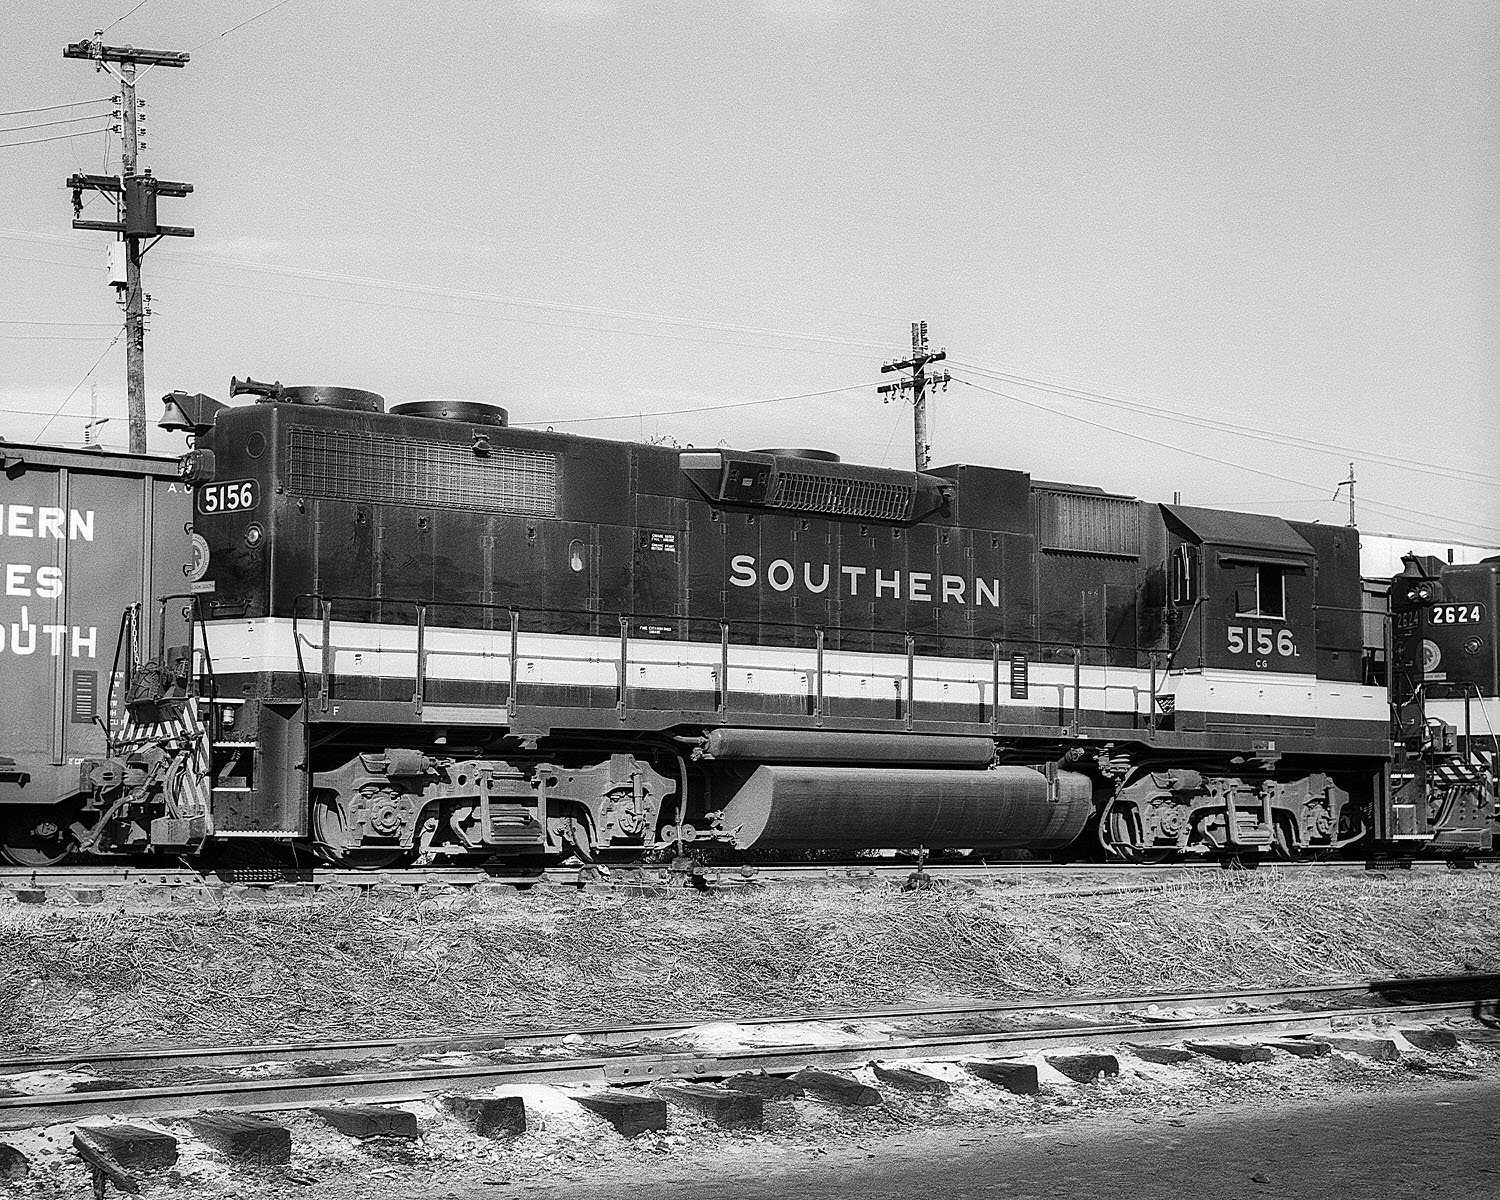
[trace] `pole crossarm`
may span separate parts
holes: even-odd
[[[138,64],[152,66],[185,67],[190,60],[189,52],[137,48],[128,46],[108,46],[92,40],[84,40],[66,45],[63,50],[63,58],[108,62]]]
[[[67,179],[66,186],[73,189],[90,189],[101,192],[118,193],[122,191],[123,186],[119,177],[76,173]]]

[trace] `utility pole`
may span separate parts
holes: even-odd
[[[946,350],[929,352],[926,321],[911,324],[912,352],[910,358],[882,365],[882,373],[897,371],[910,371],[911,375],[893,383],[880,385],[877,391],[886,397],[885,403],[909,391],[913,395],[915,462],[917,471],[926,471],[930,461],[930,446],[927,429],[926,392],[929,387],[945,387],[952,377],[945,371],[929,376],[926,370],[928,364],[946,359]]]
[[[144,355],[146,300],[141,281],[141,258],[161,236],[194,236],[193,228],[159,225],[156,218],[157,195],[184,196],[193,191],[192,184],[168,182],[138,171],[141,118],[136,94],[137,66],[185,67],[189,60],[189,53],[103,45],[101,33],[93,39],[70,44],[64,47],[63,58],[89,60],[115,77],[120,84],[123,137],[120,177],[75,174],[66,181],[72,192],[75,228],[118,233],[124,261],[123,282],[126,335],[129,451],[144,454],[147,448]],[[82,221],[82,192],[86,189],[116,196],[116,222]]]
[[[1356,524],[1355,511],[1355,465],[1352,461],[1349,465],[1349,475],[1348,479],[1339,483],[1336,488],[1333,499],[1337,499],[1341,490],[1348,487],[1349,516],[1348,525],[1353,528]]]
[[[98,414],[98,387],[97,382],[92,382],[90,392],[90,418],[84,427],[84,449],[97,449],[100,444],[97,438],[98,428],[104,424],[109,422],[110,418],[99,419]]]

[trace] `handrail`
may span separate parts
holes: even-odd
[[[1071,651],[1075,649],[1146,654],[1160,651],[1162,647],[1133,643],[1127,644],[1091,641],[1043,641],[1021,637],[998,638],[943,632],[845,625],[836,627],[840,634],[868,634],[893,638],[930,636],[945,641],[987,646],[997,640],[1002,646],[1033,647]],[[306,592],[294,597],[291,618],[298,622],[303,600],[339,601],[363,605],[414,609],[418,604],[433,609],[472,609],[499,613],[516,609],[512,603],[436,600],[418,597],[382,597]],[[723,623],[723,618],[709,615],[693,616],[679,613],[625,612],[617,609],[566,608],[530,605],[522,611],[533,614],[597,618],[617,618],[638,622],[683,623],[703,625]],[[734,618],[732,624],[757,628],[802,631],[815,636],[818,625],[801,622],[778,621],[755,618]]]
[[[821,725],[827,714],[827,626],[753,619],[730,621],[722,618],[545,607],[524,610],[512,604],[303,593],[295,598],[292,608],[293,636],[303,697],[308,696],[300,624],[305,600],[315,603],[321,623],[319,710],[329,712],[335,673],[332,627],[335,602],[413,609],[417,657],[412,702],[416,714],[422,711],[429,683],[427,633],[432,609],[452,608],[506,613],[509,633],[507,715],[514,717],[518,705],[521,615],[612,616],[618,620],[620,637],[617,661],[616,709],[622,721],[630,708],[631,624],[653,622],[718,626],[720,649],[715,708],[721,716],[729,712],[731,691],[730,666],[731,626],[744,625],[756,630],[783,629],[811,631],[814,645],[790,647],[814,655],[812,670],[803,669],[809,684],[810,715]],[[944,641],[989,646],[990,725],[998,732],[1002,714],[1000,663],[1006,649],[1015,649],[1012,658],[1053,651],[1052,667],[1072,666],[1072,683],[1027,679],[1027,689],[1057,690],[1056,708],[1068,712],[1071,688],[1071,718],[1066,727],[1075,735],[1082,726],[1082,691],[1109,693],[1121,689],[1131,692],[1131,711],[1139,712],[1142,688],[1134,683],[1086,682],[1081,674],[1086,650],[1124,651],[1147,655],[1152,677],[1147,722],[1154,721],[1160,650],[1096,643],[1081,644],[943,634],[934,636]],[[843,626],[838,633],[903,639],[901,651],[868,652],[905,654],[904,680],[894,677],[900,718],[907,729],[914,728],[918,658],[946,658],[968,661],[961,651],[918,655],[916,632]],[[867,652],[857,648],[840,652],[858,654]],[[746,642],[740,645],[752,650],[758,643]],[[1038,665],[1049,666],[1048,660],[1037,658]]]
[[[163,594],[157,598],[161,610],[158,643],[159,647],[158,662],[163,661],[165,656],[166,618],[166,605],[173,600],[189,600],[189,609],[183,613],[188,626],[188,659],[190,672],[194,671],[193,663],[196,656],[197,644],[194,628],[202,631],[202,647],[208,684],[208,699],[216,699],[219,693],[209,645],[206,620],[197,592]]]

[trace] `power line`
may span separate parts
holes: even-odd
[[[105,335],[39,335],[0,333],[0,339],[11,340],[85,341],[92,341],[103,340]]]
[[[218,34],[190,48],[190,53],[195,52],[210,43],[226,37],[249,24],[261,18],[291,2],[291,0],[278,0],[278,2]]]
[[[764,399],[650,412],[633,412],[546,421],[512,422],[523,426],[550,426],[620,420],[634,420],[650,417],[721,411],[824,396],[868,388],[873,385],[863,383],[808,393],[773,397]]]
[[[19,126],[0,128],[0,134],[6,134],[56,126],[96,120],[101,119],[103,114],[89,114],[80,116]]]
[[[56,326],[65,326],[76,327],[83,326],[116,328],[116,322],[70,321],[35,320],[20,319],[0,319],[0,325]]]
[[[67,140],[74,137],[87,136],[108,131],[108,127],[102,127],[98,129],[81,130],[70,133],[55,135],[16,142],[0,142],[0,149],[10,148],[61,140]]]
[[[64,400],[36,433],[31,436],[39,440],[51,423],[61,415],[62,411],[78,391],[100,365],[109,352],[126,332],[126,328],[123,324],[114,338]]]
[[[171,258],[209,266],[224,266],[290,276],[319,282],[510,306],[535,308],[550,311],[677,326],[771,338],[815,342],[835,346],[883,348],[885,343],[791,330],[773,329],[706,319],[652,313],[455,288],[268,263],[175,248],[166,252]],[[63,238],[28,231],[0,228],[0,236],[37,241],[67,242]]]
[[[17,110],[0,111],[0,117],[6,117],[18,115],[29,115],[33,113],[55,111],[68,108],[77,107],[100,103],[113,103],[115,97],[100,97],[95,99]]]
[[[171,256],[204,262],[359,287],[374,287],[419,294],[445,297],[618,319],[677,325],[758,336],[813,341],[849,346],[880,347],[880,343],[788,330],[769,329],[706,319],[647,313],[636,311],[455,288],[259,262],[197,252],[175,251]]]
[[[628,337],[675,341],[680,343],[744,348],[763,351],[767,348],[760,344],[717,338],[692,338],[682,334],[554,321],[490,312],[474,312],[407,304],[358,296],[313,293],[236,281],[206,279],[192,276],[174,276],[166,272],[157,272],[156,278],[200,287],[248,290],[278,297],[314,300],[325,304],[331,302],[433,316],[449,316],[480,321],[497,322]],[[36,259],[0,251],[0,258],[66,269],[93,271],[97,268],[85,264]],[[807,346],[782,346],[776,352],[864,359],[865,355]],[[0,228],[0,237],[8,232]]]
[[[1101,430],[1143,442],[1168,451],[1187,455],[1220,465],[1301,487],[1319,486],[1308,481],[1287,476],[1167,443],[1070,413],[1063,412],[954,375],[955,381],[1032,409],[1082,423]],[[1480,524],[1412,508],[1398,508],[1366,500],[1367,507],[1387,510],[1397,515],[1415,515],[1427,517],[1436,521],[1474,528],[1492,535],[1500,535],[1500,531]]]
[[[101,35],[135,14],[151,0],[141,0],[134,7],[122,16],[117,18],[102,30],[100,32]]]
[[[1132,401],[1049,381],[1033,379],[1023,375],[973,363],[962,362],[956,364],[1006,381],[1127,410],[1141,412],[1168,420],[1289,445],[1296,448],[1355,455],[1363,459],[1446,479],[1461,475],[1470,482],[1485,483],[1500,482],[1500,477],[1453,466],[1386,454],[1358,447],[1346,446],[1243,425],[1136,401]]]

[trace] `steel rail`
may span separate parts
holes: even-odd
[[[1500,974],[1470,974],[1385,979],[1354,979],[1291,987],[1143,994],[1067,996],[989,1001],[957,1000],[945,1003],[741,1017],[703,1016],[633,1024],[572,1026],[540,1029],[512,1028],[460,1034],[441,1034],[372,1039],[330,1039],[196,1047],[166,1047],[129,1050],[106,1049],[0,1059],[0,1075],[43,1070],[63,1070],[84,1066],[97,1071],[138,1071],[169,1067],[238,1065],[269,1060],[329,1060],[354,1061],[436,1053],[475,1052],[559,1044],[572,1037],[594,1045],[630,1044],[688,1031],[710,1022],[729,1021],[742,1026],[794,1025],[864,1021],[872,1022],[1027,1013],[1047,1014],[1080,1009],[1110,1009],[1121,1012],[1200,1005],[1226,1005],[1268,1000],[1309,1000],[1361,995],[1372,999],[1362,1010],[1378,1014],[1402,1006],[1401,998],[1461,991],[1463,1000],[1470,1002],[1479,991],[1500,995]]]
[[[520,887],[543,886],[580,887],[590,884],[654,887],[685,876],[665,866],[556,867],[533,871],[455,867],[361,869],[325,867],[207,867],[203,868],[81,865],[50,867],[0,867],[0,888],[140,886],[264,888],[286,883],[291,885],[414,888],[428,882],[463,887],[495,882]],[[1067,864],[1039,863],[955,864],[878,863],[862,864],[755,864],[752,870],[733,865],[700,867],[696,874],[711,887],[775,883],[851,883],[924,875],[933,879],[978,880],[1013,883],[1025,881],[1112,881],[1134,889],[1177,878],[1248,878],[1276,873],[1363,875],[1388,865],[1358,861],[1316,862],[1276,862],[1228,872],[1216,863],[1138,864]],[[1456,869],[1441,860],[1400,863],[1399,871],[1450,873]],[[1493,869],[1500,860],[1470,860],[1478,870]]]
[[[664,1079],[718,1080],[747,1070],[786,1075],[808,1065],[835,1069],[859,1066],[873,1060],[938,1059],[990,1054],[1016,1055],[1121,1039],[1142,1043],[1167,1043],[1191,1035],[1235,1035],[1276,1032],[1308,1034],[1331,1030],[1337,1022],[1369,1018],[1368,1007],[1317,1012],[1242,1014],[1148,1024],[1114,1023],[1064,1029],[975,1032],[891,1038],[832,1045],[797,1045],[738,1049],[711,1054],[658,1053],[517,1063],[434,1066],[365,1074],[264,1078],[84,1092],[0,1097],[0,1129],[17,1129],[103,1115],[173,1116],[213,1108],[252,1109],[294,1108],[340,1100],[401,1102],[454,1090],[520,1084],[585,1084],[626,1085]],[[1425,1017],[1472,1016],[1493,1010],[1496,1000],[1467,1000],[1397,1006],[1383,1012]]]

